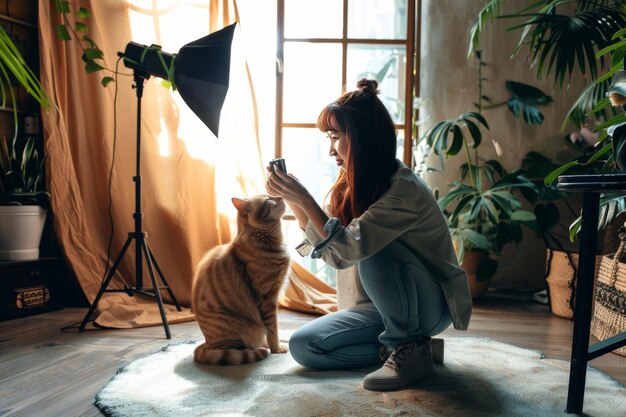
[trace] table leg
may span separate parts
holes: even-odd
[[[599,193],[585,192],[583,196],[582,221],[580,235],[578,273],[576,288],[576,296],[573,328],[572,349],[569,384],[566,411],[568,413],[581,413],[583,406],[589,348],[590,327],[592,311],[592,304],[594,293],[594,282],[595,260],[597,249],[597,231],[599,208]]]

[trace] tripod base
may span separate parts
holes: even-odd
[[[128,237],[123,247],[117,256],[111,269],[104,280],[98,293],[79,327],[79,331],[83,331],[86,325],[95,311],[102,296],[105,292],[123,292],[131,296],[138,294],[148,295],[156,298],[158,305],[163,325],[167,339],[171,339],[171,335],[168,324],[160,292],[163,289],[167,290],[178,311],[182,311],[181,307],[166,280],[164,275],[159,267],[155,257],[148,245],[145,232],[131,232]],[[152,287],[143,287],[139,285],[136,287],[127,287],[123,289],[106,289],[120,264],[122,259],[133,240],[135,240],[136,254],[136,282],[142,283],[142,254],[145,258],[152,284]],[[158,273],[164,286],[159,286],[156,279],[155,268]]]

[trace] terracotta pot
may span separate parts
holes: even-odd
[[[477,282],[476,271],[481,261],[488,258],[487,252],[470,250],[472,251],[465,251],[463,261],[460,266],[466,271],[471,297],[475,299],[483,295],[487,291],[492,279],[487,279]]]

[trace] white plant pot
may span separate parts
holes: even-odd
[[[25,205],[21,206],[0,206],[0,260],[30,260],[39,258],[39,247],[45,223],[47,211],[42,207],[34,205]]]

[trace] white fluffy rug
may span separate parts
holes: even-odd
[[[172,344],[119,370],[117,375],[97,394],[96,404],[105,415],[119,417],[168,416],[273,417],[464,416],[546,416],[565,415],[569,362],[544,359],[540,353],[497,342],[487,338],[465,337],[446,337],[445,342],[445,363],[437,367],[437,375],[410,389],[387,393],[368,392],[362,388],[362,378],[369,370],[339,371],[313,371],[302,368],[287,354],[273,355],[258,363],[232,367],[221,367],[195,364],[192,357],[196,342]],[[626,415],[626,390],[622,385],[596,369],[589,368],[583,410],[587,416],[622,417]]]

